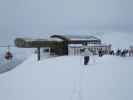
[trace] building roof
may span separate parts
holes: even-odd
[[[33,47],[47,47],[56,46],[58,44],[59,45],[63,42],[61,41],[63,40],[54,38],[44,39],[38,39],[24,38],[16,38],[15,41],[15,45],[18,47],[32,48]]]
[[[111,47],[110,43],[109,45],[105,44],[89,44],[85,46],[81,44],[70,44],[67,46],[72,47],[86,47],[84,48],[88,47],[86,48],[91,47],[105,47],[110,46]]]
[[[88,43],[91,44],[89,43],[96,44],[101,44],[101,40],[99,38],[92,36],[86,36],[70,35],[51,35],[53,36],[49,36],[51,37],[46,39],[45,38],[43,39],[37,38],[39,39],[27,38],[16,38],[15,41],[15,45],[18,47],[28,47],[26,48],[35,47],[51,47],[55,46],[54,47],[58,45],[62,45],[75,44],[82,44],[86,43],[84,44]]]
[[[76,40],[74,41],[79,40],[84,40],[82,41],[89,40],[95,40],[102,41],[100,39],[94,36],[86,35],[88,36],[76,35],[53,35],[50,37],[54,38],[58,38],[69,41],[73,41]]]

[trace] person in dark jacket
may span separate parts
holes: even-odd
[[[84,65],[88,65],[90,58],[89,56],[84,56]]]
[[[102,57],[103,56],[103,52],[101,48],[98,52],[99,57]]]
[[[88,64],[90,60],[90,55],[91,55],[89,50],[86,48],[83,53],[84,59],[84,65],[88,65]]]
[[[122,51],[119,49],[116,51],[116,56],[119,56],[120,55]]]

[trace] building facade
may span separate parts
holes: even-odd
[[[45,39],[32,39],[22,38],[18,38],[15,40],[15,44],[17,47],[26,48],[38,48],[38,50],[40,50],[39,48],[49,48],[49,50],[50,54],[62,56],[63,55],[79,55],[85,50],[83,49],[87,49],[94,54],[98,54],[98,51],[101,50],[105,52],[106,53],[108,53],[111,49],[111,45],[106,45],[101,43],[103,42],[98,38],[94,36],[84,36],[80,35],[82,36],[72,35],[60,35],[54,34],[56,35],[51,35],[49,38]]]

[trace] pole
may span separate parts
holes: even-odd
[[[8,44],[8,53],[10,50],[10,46]]]
[[[40,60],[40,47],[37,48],[38,54],[37,56],[39,57],[37,58],[39,62]]]

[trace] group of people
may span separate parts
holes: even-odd
[[[118,49],[117,51],[116,49],[116,53],[114,50],[109,51],[108,55],[109,54],[110,55],[114,55],[123,57],[128,56],[133,56],[133,49],[125,49],[121,50],[123,49]],[[103,57],[101,56],[105,55],[104,51],[100,50],[98,52],[99,57]],[[106,54],[107,54],[107,53],[106,52]]]
[[[127,56],[133,56],[133,49],[125,49],[121,50],[123,49],[118,49],[118,51],[117,49],[115,53],[114,50],[110,51],[111,52],[108,54],[113,55],[124,57]],[[113,53],[112,54],[112,52],[113,52]]]
[[[114,55],[123,57],[128,56],[133,56],[133,47],[128,48],[130,49],[117,49],[116,51],[112,50],[107,53],[110,55]],[[91,53],[88,49],[85,49],[84,54],[84,65],[88,65],[89,61],[90,61],[90,57]],[[101,48],[98,52],[98,56],[101,57],[106,54]]]
[[[122,50],[118,49],[116,52],[116,56],[120,56],[125,57],[129,52],[129,50],[127,49]]]

